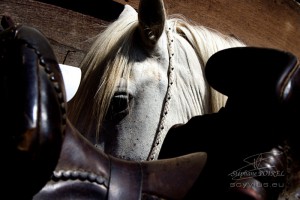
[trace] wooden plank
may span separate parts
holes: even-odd
[[[137,10],[138,9],[139,1],[140,0],[112,0],[115,2],[125,5],[127,4],[130,5]]]
[[[210,27],[219,31],[225,34],[230,34],[234,35],[247,43],[248,45],[275,48],[290,51],[300,58],[300,4],[293,0],[212,0],[208,1],[190,0],[165,0],[165,6],[169,14],[181,14],[198,24]],[[116,2],[123,4],[128,4],[137,9],[138,7],[139,0],[113,0]]]
[[[117,18],[124,7],[124,5],[113,1],[111,0],[103,0],[99,1],[91,0],[75,0],[77,1],[71,0],[35,0],[42,2],[54,5],[71,10],[82,13],[83,14],[91,16],[107,21],[112,21]]]
[[[29,0],[0,0],[0,15],[9,15],[17,23],[28,25],[36,28],[44,33],[50,42],[60,63],[64,63],[69,65],[78,66],[86,52],[91,45],[95,36],[102,30],[104,25],[109,22],[103,20],[56,6],[35,1]],[[67,58],[64,57],[68,54]]]
[[[293,0],[222,0],[199,1],[197,0],[164,0],[168,14],[181,14],[198,24],[204,25],[220,31],[226,34],[230,34],[234,35],[252,46],[257,46],[277,48],[289,51],[300,57],[300,6]],[[75,11],[70,9],[67,9],[49,4],[31,0],[0,0],[0,15],[6,14],[11,16],[15,22],[27,24],[35,27],[44,32],[52,44],[55,51],[60,62],[63,62],[66,54],[70,52],[66,60],[66,64],[78,65],[92,42],[94,37],[103,29],[103,25],[108,24],[108,21],[102,20],[101,15],[95,15],[95,13],[105,10],[107,13],[114,12],[114,17],[120,10],[119,6],[116,13],[116,7],[104,7],[108,5],[103,3],[101,9],[99,8],[92,10],[93,5],[91,0],[86,0],[85,9]],[[129,4],[137,9],[139,0],[114,0],[115,3],[125,4]],[[60,2],[70,6],[70,0],[42,0],[52,2]],[[77,2],[78,7],[81,5]]]

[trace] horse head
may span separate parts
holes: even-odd
[[[0,65],[3,69],[0,76],[1,82],[0,86],[3,91],[1,102],[4,106],[3,113],[6,117],[1,123],[2,127],[2,135],[1,156],[5,165],[0,167],[5,173],[2,180],[6,183],[2,189],[5,195],[15,199],[125,199],[156,199],[160,198],[175,199],[182,199],[186,194],[201,171],[206,161],[206,153],[200,152],[172,159],[138,162],[119,159],[103,153],[88,141],[75,129],[66,116],[66,102],[74,92],[68,93],[64,84],[69,82],[64,77],[61,69],[74,71],[73,69],[63,65],[59,66],[53,50],[43,33],[32,27],[24,25],[12,25],[8,27],[4,26],[2,21],[1,26],[6,29],[0,32]],[[18,188],[18,192],[11,193],[11,187]]]
[[[225,103],[226,97],[216,92],[207,85],[203,72],[205,64],[210,55],[219,50],[233,46],[243,46],[244,44],[236,39],[221,34],[203,27],[190,24],[182,18],[169,18],[167,14],[162,0],[151,1],[147,0],[141,0],[138,12],[126,4],[124,10],[116,21],[112,23],[100,34],[81,64],[82,74],[82,82],[76,95],[69,104],[69,116],[75,125],[90,141],[114,156],[131,160],[152,160],[156,159],[167,132],[171,126],[185,122],[195,115],[200,115],[217,110]]]

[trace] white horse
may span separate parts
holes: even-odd
[[[240,40],[188,21],[182,17],[168,17],[162,0],[141,0],[138,13],[131,7],[127,5],[117,20],[109,25],[97,38],[81,64],[82,78],[78,91],[69,104],[69,116],[77,128],[94,144],[104,149],[105,152],[117,157],[130,160],[153,160],[157,159],[162,143],[170,127],[176,124],[187,122],[191,117],[217,111],[226,103],[226,97],[215,91],[207,84],[204,74],[204,67],[209,57],[216,52],[223,49],[238,46],[246,46]],[[201,127],[198,134],[201,135]]]

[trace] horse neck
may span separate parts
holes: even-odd
[[[207,85],[203,77],[203,73],[201,65],[195,52],[191,46],[179,36],[177,35],[172,26],[168,26],[166,31],[168,43],[169,62],[168,85],[167,91],[163,105],[163,109],[161,114],[159,123],[154,144],[147,160],[152,160],[156,159],[162,143],[170,127],[179,123],[184,123],[192,117],[196,115],[201,115],[207,112],[208,100],[207,98],[208,94]]]
[[[203,62],[203,66],[205,66],[207,61],[210,57],[210,56],[219,51],[228,48],[240,46],[246,46],[243,42],[236,38],[228,35],[225,35],[218,31],[204,26],[197,25],[193,25],[183,20],[179,19],[172,19],[173,23],[177,24],[176,28],[178,33],[179,33],[185,38],[186,38],[193,47],[198,54],[199,58]]]
[[[197,53],[199,58],[202,62],[202,66],[205,67],[206,63],[211,56],[215,53],[221,50],[234,47],[240,47],[246,45],[241,41],[236,38],[232,37],[228,35],[225,35],[217,31],[203,26],[193,25],[181,21],[177,27],[178,32],[180,32],[189,42],[193,47]],[[217,112],[220,108],[224,106],[227,100],[226,96],[218,92],[212,88],[210,88],[210,92],[211,112]]]
[[[205,80],[204,69],[206,63],[210,56],[220,50],[227,48],[238,46],[244,46],[243,43],[234,38],[223,35],[216,31],[210,30],[202,26],[192,26],[182,21],[178,22],[171,19],[167,28],[168,44],[170,61],[169,72],[169,84],[164,104],[164,108],[162,113],[155,140],[151,151],[147,160],[152,160],[156,159],[167,132],[172,125],[179,123],[184,123],[192,117],[196,115],[200,115],[212,112],[216,112],[226,104],[227,97],[208,86]],[[174,47],[174,42],[175,40],[173,34],[178,33],[185,38],[192,47],[193,51],[196,51],[197,62],[191,61],[199,64],[182,65],[178,64],[177,67],[182,66],[190,66],[191,74],[197,74],[198,71],[198,77],[189,79],[190,83],[186,83],[186,79],[184,84],[190,86],[189,88],[179,87],[176,91],[175,84],[175,78],[178,87],[180,84],[181,76],[176,68],[175,58],[176,54]],[[189,91],[191,98],[178,98],[178,94],[182,92],[182,96],[186,96]],[[199,68],[195,71],[192,67],[196,65]],[[172,109],[174,113],[170,114],[172,111],[170,107],[176,108],[176,110]],[[185,54],[191,57],[190,52]],[[186,99],[186,101],[182,103],[182,99]],[[174,101],[172,97],[176,97],[176,100]],[[174,118],[167,117],[171,115]],[[179,119],[178,116],[182,116]]]

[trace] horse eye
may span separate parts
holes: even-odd
[[[116,93],[113,97],[111,101],[109,109],[107,115],[107,119],[111,119],[120,121],[122,119],[127,115],[129,114],[129,107],[130,101],[132,98],[132,96],[130,94],[126,93]]]

